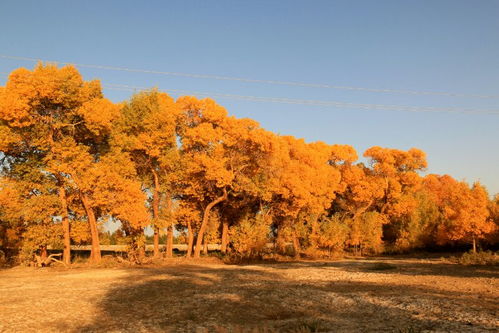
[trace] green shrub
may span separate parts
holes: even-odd
[[[256,257],[262,255],[265,249],[268,239],[270,222],[262,216],[257,216],[256,218],[246,219],[243,220],[238,224],[229,229],[229,235],[234,251],[239,255],[243,257]]]
[[[499,254],[489,251],[475,252],[477,253],[470,252],[464,253],[461,257],[457,258],[457,263],[464,265],[499,265]]]
[[[319,224],[319,233],[316,238],[317,246],[321,249],[327,249],[330,253],[336,251],[342,251],[345,245],[349,232],[349,228],[346,224],[342,222],[340,218],[336,215],[331,218],[322,218]]]
[[[52,224],[42,225],[34,224],[27,228],[23,235],[22,247],[19,255],[19,259],[22,264],[29,265],[34,262],[34,257],[36,253],[41,247],[46,246],[44,247],[50,246],[54,248],[61,248],[63,235],[61,224]]]

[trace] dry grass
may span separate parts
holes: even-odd
[[[33,332],[162,332],[166,331],[175,332],[351,332],[389,331],[394,332],[476,332],[499,330],[499,271],[497,267],[478,267],[449,264],[439,260],[395,259],[324,261],[307,261],[265,264],[239,265],[225,265],[214,259],[194,261],[175,259],[166,264],[158,263],[144,267],[124,267],[90,268],[86,267],[37,269],[17,267],[0,271],[0,331]]]

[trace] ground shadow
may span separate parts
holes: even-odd
[[[414,276],[421,275],[428,275],[464,278],[499,278],[499,266],[475,266],[471,265],[467,266],[450,263],[446,263],[439,260],[425,260],[423,259],[419,261],[396,258],[370,258],[361,260],[340,260],[336,261],[320,260],[276,263],[270,262],[267,264],[277,269],[295,269],[298,267],[307,268],[337,268],[351,272],[374,272],[378,273],[410,275]],[[384,267],[378,264],[389,264]]]
[[[237,266],[223,266],[189,265],[185,264],[170,267],[134,269],[113,288],[98,303],[98,313],[95,321],[75,331],[82,332],[105,331],[134,332],[141,331],[158,332],[162,331],[181,332],[219,331],[223,328],[240,327],[250,330],[256,328],[271,328],[285,332],[330,331],[339,332],[419,332],[425,330],[457,331],[461,332],[491,330],[495,328],[491,323],[497,314],[497,301],[493,299],[470,300],[462,294],[437,290],[430,287],[347,281],[290,280],[279,270],[270,269],[265,265]],[[302,264],[275,265],[281,268]],[[62,322],[59,329],[63,330],[68,327]],[[344,269],[358,269],[345,264]],[[455,309],[461,309],[459,316],[455,315]]]

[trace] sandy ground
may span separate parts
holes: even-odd
[[[345,260],[330,262],[323,261],[246,265],[228,265],[206,262],[192,262],[179,260],[155,267],[100,269],[79,268],[67,269],[59,268],[39,269],[19,267],[0,271],[0,332],[92,332],[96,331],[115,332],[232,332],[263,332],[266,327],[281,332],[377,332],[499,332],[499,269],[495,267],[470,267],[444,263],[438,260],[404,259],[380,259],[376,260]],[[391,269],[380,269],[378,262],[386,262],[396,266]]]

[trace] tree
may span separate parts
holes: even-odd
[[[369,158],[372,174],[382,180],[383,195],[376,201],[376,210],[380,213],[386,215],[388,224],[385,230],[385,238],[391,242],[395,242],[400,235],[397,231],[400,220],[409,215],[416,209],[417,201],[415,197],[416,192],[420,189],[422,180],[418,173],[427,167],[426,156],[424,152],[416,148],[412,148],[407,151],[379,147],[375,146],[368,149],[363,155]]]
[[[320,248],[324,248],[328,250],[331,255],[331,251],[342,251],[344,248],[347,241],[350,228],[339,216],[340,215],[336,215],[332,217],[323,216],[318,224],[319,228],[318,232],[317,230],[316,240],[313,245]]]
[[[199,100],[193,97],[181,97],[177,102],[183,113],[183,119],[181,123],[181,147],[182,169],[181,193],[182,198],[197,202],[202,209],[202,220],[197,235],[196,244],[194,250],[194,257],[199,257],[204,235],[212,209],[222,202],[228,200],[230,196],[236,196],[256,190],[251,181],[258,171],[259,153],[263,148],[260,137],[261,131],[257,123],[248,119],[238,119],[228,116],[226,110],[210,99]]]
[[[21,68],[12,72],[6,85],[0,92],[0,119],[2,126],[0,142],[4,143],[2,150],[9,159],[8,163],[25,163],[28,155],[35,157],[40,162],[52,159],[53,150],[56,143],[67,138],[72,138],[82,144],[95,146],[93,140],[102,139],[95,135],[95,131],[103,121],[108,120],[110,113],[104,112],[100,109],[95,112],[95,108],[110,103],[102,98],[100,86],[97,81],[84,82],[75,68],[70,66],[66,66],[59,69],[53,65],[46,65],[38,64],[33,71]],[[69,264],[70,258],[70,234],[66,198],[67,177],[63,173],[51,171],[42,164],[38,166],[44,173],[50,173],[52,178],[57,182],[59,189],[59,196],[64,234],[64,261]]]
[[[295,255],[299,254],[300,250],[299,229],[303,228],[304,220],[299,218],[300,214],[320,216],[330,205],[340,187],[340,172],[335,168],[331,166],[332,147],[320,142],[307,144],[302,140],[298,140],[293,137],[275,137],[271,146],[272,152],[269,162],[261,167],[265,169],[265,174],[269,175],[268,180],[266,200],[274,218],[274,223],[277,233],[278,246],[284,242],[283,236],[288,228],[295,250]]]
[[[160,215],[160,211],[170,210],[172,193],[171,176],[178,157],[177,151],[176,134],[177,120],[179,116],[179,110],[173,99],[166,94],[151,90],[134,95],[129,102],[125,103],[121,111],[121,116],[115,127],[113,140],[114,144],[124,151],[128,152],[135,165],[136,171],[143,185],[152,195],[151,205],[152,215],[152,222],[154,233],[154,256],[159,257],[159,237],[160,227],[167,227],[169,243],[167,247],[167,255],[172,257],[172,248],[173,230],[171,220],[166,226]]]
[[[484,187],[479,183],[474,183],[471,188],[464,182],[459,182],[447,175],[442,176],[432,175],[428,175],[425,179],[425,187],[438,207],[440,211],[442,218],[437,228],[437,242],[443,244],[453,241],[465,241],[471,243],[473,251],[476,252],[476,242],[494,231],[494,223],[488,219],[489,213],[487,208],[488,200],[488,196]]]
[[[488,237],[488,242],[492,244],[496,244],[499,243],[499,194],[496,194],[489,202],[488,208],[489,210],[490,219],[494,224],[494,230]]]

